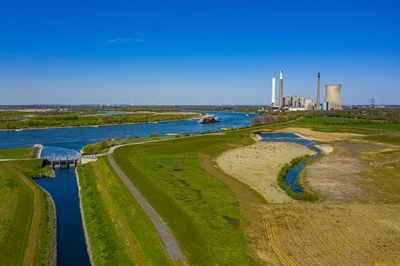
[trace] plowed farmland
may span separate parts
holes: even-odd
[[[268,205],[261,208],[264,235],[269,247],[268,253],[275,254],[275,258],[271,258],[270,263],[276,265],[398,265],[400,258],[400,205],[344,204],[292,204],[290,205]]]

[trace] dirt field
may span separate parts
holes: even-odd
[[[378,205],[364,204],[360,205],[350,204],[291,204],[289,205],[267,205],[260,208],[264,225],[263,233],[269,248],[264,252],[276,255],[269,257],[267,263],[274,265],[400,265],[400,205],[396,204],[390,205]]]
[[[264,142],[258,142],[253,145],[231,150],[220,155],[217,159],[218,166],[226,173],[247,184],[261,194],[268,202],[275,203],[294,202],[281,188],[277,186],[277,179],[278,173],[283,165],[290,162],[291,159],[307,154],[315,154],[315,152],[303,146],[294,143]]]
[[[296,133],[308,138],[320,141],[324,155],[306,167],[302,174],[302,178],[308,188],[321,194],[321,200],[315,204],[307,203],[252,205],[260,215],[249,217],[251,229],[248,233],[249,243],[255,254],[267,265],[400,265],[400,180],[400,176],[391,174],[393,165],[399,165],[399,146],[366,142],[351,138],[358,135],[351,134],[315,132],[308,129],[289,128],[281,131]],[[283,152],[289,149],[280,143],[256,143],[256,144],[230,151],[219,156],[217,162],[221,170],[254,188],[271,203],[282,203],[290,201],[275,187],[277,174],[273,173],[285,160],[286,155],[288,160],[308,152],[299,148],[297,156],[290,152]],[[248,206],[252,206],[246,198],[240,200]],[[283,151],[278,153],[278,149]]]

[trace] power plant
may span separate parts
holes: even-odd
[[[342,110],[343,110],[342,106],[341,97],[341,84],[328,84],[327,86],[326,84],[325,102],[329,102],[329,109]]]
[[[341,97],[341,84],[327,84],[326,86],[325,101],[322,105],[320,99],[321,98],[320,91],[320,72],[318,72],[316,101],[315,106],[311,98],[305,98],[301,96],[289,96],[283,97],[283,70],[280,70],[280,76],[279,95],[278,104],[276,104],[275,94],[276,86],[276,82],[275,78],[272,78],[272,92],[271,103],[270,105],[271,109],[276,110],[283,108],[290,110],[329,110],[343,110],[342,106]]]

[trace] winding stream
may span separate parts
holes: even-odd
[[[289,142],[299,144],[307,147],[317,152],[318,153],[310,158],[313,160],[317,158],[323,153],[315,147],[316,142],[312,140],[305,139],[295,134],[291,133],[264,133],[258,135],[262,138],[261,141],[272,142]],[[284,181],[286,186],[290,187],[293,192],[298,193],[305,192],[302,188],[298,183],[298,177],[299,173],[303,170],[306,165],[306,161],[302,161],[294,167],[290,167],[287,175]]]

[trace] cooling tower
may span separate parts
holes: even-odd
[[[320,104],[320,74],[318,71],[318,75],[317,90],[317,95],[316,102],[316,106],[319,110]]]
[[[327,86],[326,84],[325,102],[329,102],[330,108],[332,109],[339,110],[343,110],[342,106],[341,97],[341,84],[328,84]]]
[[[278,105],[280,109],[283,105],[283,70],[281,70],[280,73],[280,81],[279,96],[279,105]]]
[[[271,106],[275,106],[276,105],[275,98],[275,94],[276,82],[275,78],[272,78],[272,95],[271,102]]]

